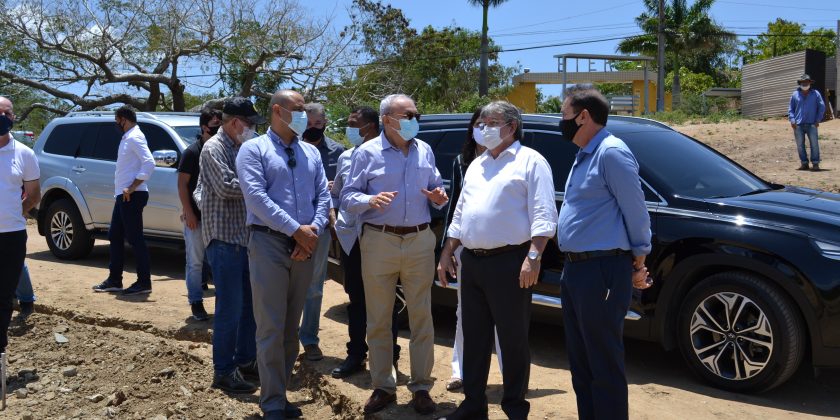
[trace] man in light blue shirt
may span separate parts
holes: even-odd
[[[798,81],[799,86],[794,92],[791,97],[788,114],[791,125],[793,129],[799,157],[801,164],[798,170],[808,170],[808,158],[805,148],[804,139],[807,134],[810,143],[812,171],[819,171],[820,153],[818,139],[818,127],[823,118],[825,111],[825,104],[819,90],[811,90],[811,85],[813,81],[808,74],[803,74]]]
[[[300,136],[307,126],[303,97],[295,91],[284,90],[274,94],[270,102],[271,126],[266,134],[243,144],[236,159],[236,167],[247,210],[246,223],[251,229],[248,251],[254,314],[256,325],[257,359],[261,386],[260,405],[266,419],[296,418],[302,416],[302,411],[286,400],[286,391],[299,350],[298,328],[307,291],[313,276],[313,263],[311,258],[316,249],[318,235],[326,228],[331,200],[319,152],[315,147],[300,141]]]
[[[633,287],[646,289],[647,270],[644,265],[645,257],[651,250],[650,218],[646,208],[635,158],[623,141],[612,135],[604,128],[610,108],[605,98],[594,87],[575,86],[567,90],[562,109],[561,130],[564,138],[580,147],[565,187],[564,202],[560,210],[558,226],[558,243],[566,258],[562,276],[561,298],[563,303],[564,328],[573,386],[576,394],[579,419],[626,419],[628,415],[627,385],[624,368],[623,329],[624,316],[629,308]]]
[[[413,100],[406,95],[390,95],[381,102],[380,111],[383,133],[358,147],[353,157],[347,182],[341,192],[341,209],[359,217],[358,222],[364,225],[360,242],[362,273],[366,302],[369,363],[374,391],[364,408],[366,414],[377,412],[396,400],[396,373],[393,367],[392,312],[397,281],[401,280],[408,310],[411,331],[410,350],[412,375],[407,387],[413,394],[412,405],[418,413],[428,415],[435,411],[435,406],[428,392],[434,381],[431,375],[434,358],[434,334],[431,313],[431,289],[435,268],[434,250],[436,239],[430,228],[430,204],[439,209],[448,202],[430,145],[415,138],[419,128],[419,114]]]

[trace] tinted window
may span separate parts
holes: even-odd
[[[452,179],[452,166],[455,159],[461,152],[467,135],[466,130],[444,131],[440,141],[435,151],[436,164],[440,172],[443,179]]]
[[[658,189],[660,185],[669,190],[671,194],[697,198],[730,197],[769,187],[764,182],[711,149],[677,132],[662,132],[626,133],[622,137],[635,155],[641,166],[642,176]]]
[[[442,132],[436,131],[431,132],[422,132],[418,133],[417,138],[418,138],[429,144],[433,151],[435,150],[442,136]]]
[[[642,186],[643,191],[645,199],[645,201],[650,202],[659,203],[661,200],[659,196],[651,190],[648,186],[643,183]]]
[[[161,127],[152,124],[144,123],[140,123],[139,125],[146,138],[150,151],[153,152],[160,150],[172,150],[178,152],[180,157],[180,152],[169,133]]]
[[[83,156],[100,160],[116,161],[119,142],[121,141],[122,134],[118,127],[112,123],[97,123],[98,133],[95,145],[91,151]]]
[[[44,146],[43,152],[53,154],[75,157],[77,153],[84,128],[84,124],[63,124],[55,127],[50,134]]]
[[[187,145],[191,144],[197,140],[197,136],[202,132],[199,126],[175,126],[173,128],[178,135]],[[176,148],[171,150],[177,150]]]
[[[571,142],[563,140],[559,133],[535,132],[525,132],[525,144],[533,148],[545,157],[551,167],[553,176],[554,186],[556,191],[564,191],[567,178],[579,148]]]

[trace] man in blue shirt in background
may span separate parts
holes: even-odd
[[[624,318],[630,304],[633,288],[648,288],[645,256],[651,252],[650,220],[640,183],[638,163],[625,143],[605,130],[610,106],[601,93],[589,86],[574,86],[567,90],[562,108],[561,130],[565,140],[574,142],[580,148],[566,183],[564,201],[559,214],[558,243],[565,256],[561,294],[563,305],[564,327],[573,385],[576,394],[579,419],[626,419],[628,415],[628,397],[624,363],[623,332]]]
[[[242,145],[236,160],[236,165],[247,211],[246,223],[251,229],[248,251],[251,285],[256,326],[257,358],[260,381],[260,405],[266,420],[272,420],[301,417],[302,411],[287,401],[286,394],[293,367],[299,351],[298,328],[307,292],[313,277],[313,265],[312,256],[316,251],[318,236],[328,227],[328,213],[331,201],[320,153],[317,148],[299,140],[307,125],[307,118],[304,108],[304,99],[298,92],[283,90],[274,94],[270,101],[271,124],[267,133]]]
[[[808,157],[805,149],[804,138],[807,134],[810,143],[812,171],[819,171],[820,156],[818,138],[818,127],[823,118],[825,111],[825,103],[819,91],[810,89],[813,81],[808,74],[803,74],[798,81],[799,86],[792,95],[789,106],[788,114],[791,125],[793,129],[798,153],[801,164],[798,170],[809,170]]]

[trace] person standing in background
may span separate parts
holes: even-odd
[[[820,155],[818,136],[818,127],[823,118],[825,111],[825,103],[819,91],[811,89],[812,80],[808,74],[803,74],[798,81],[799,86],[791,96],[788,113],[789,119],[793,130],[798,153],[801,164],[798,170],[808,170],[808,159],[804,139],[807,134],[811,155],[811,171],[819,171]]]

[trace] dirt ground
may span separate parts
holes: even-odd
[[[11,390],[6,411],[0,413],[2,419],[110,418],[231,419],[253,418],[259,414],[258,394],[232,398],[210,387],[212,368],[209,342],[211,322],[191,321],[183,276],[183,252],[164,249],[151,249],[154,292],[150,296],[125,298],[91,292],[90,287],[107,277],[108,243],[99,240],[90,257],[74,262],[59,261],[50,253],[42,236],[29,226],[28,261],[37,297],[35,316],[13,326],[9,346]],[[733,394],[710,387],[694,379],[677,352],[664,352],[658,344],[626,340],[631,419],[840,418],[840,371],[824,371],[817,378],[806,363],[789,382],[767,393],[758,395]],[[796,151],[784,121],[744,121],[732,124],[682,126],[677,128],[711,144],[768,180],[838,191],[837,162],[840,139],[840,121],[821,124],[823,164],[826,170],[818,173],[796,171]],[[361,408],[371,391],[369,374],[361,373],[342,381],[328,377],[331,370],[345,357],[347,298],[341,286],[329,280],[325,286],[320,336],[325,360],[313,363],[304,361],[297,367],[290,399],[301,406],[307,419],[362,419]],[[529,398],[534,419],[576,419],[576,409],[561,328],[535,323],[531,330],[532,365]],[[444,383],[449,376],[454,332],[454,310],[435,308],[436,343],[434,375],[438,380],[432,391],[440,416],[455,408],[464,395],[445,391]],[[410,394],[400,386],[398,404],[372,417],[379,419],[420,419],[408,405]],[[494,359],[489,382],[490,418],[505,418],[498,405],[501,398],[501,378]],[[409,371],[408,331],[402,331],[400,342],[404,352],[399,364],[403,384]],[[212,313],[214,303],[212,287],[205,295],[205,304]],[[131,282],[134,269],[129,251],[126,281]],[[67,344],[56,343],[56,331],[68,339]]]

